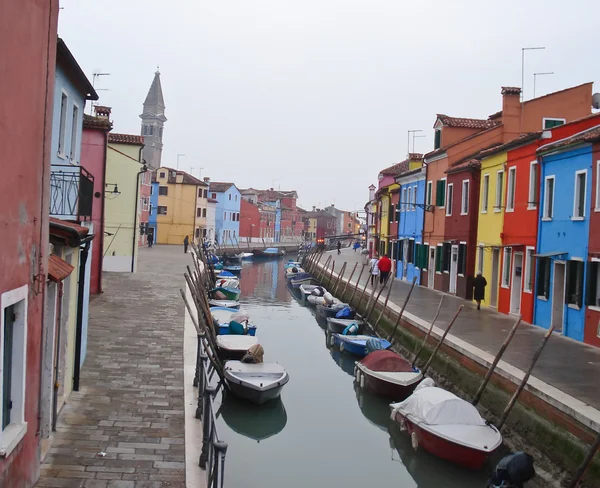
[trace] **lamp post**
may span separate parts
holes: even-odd
[[[537,76],[548,75],[552,75],[555,73],[553,72],[538,72],[533,74],[534,79],[533,90],[533,98],[535,98],[536,94],[536,78]]]

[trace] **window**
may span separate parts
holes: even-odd
[[[507,288],[510,286],[510,273],[512,253],[512,248],[506,246],[503,250],[503,256],[502,279],[502,287]]]
[[[154,195],[154,185],[151,185],[150,188],[150,194],[151,196]]]
[[[0,443],[0,455],[7,456],[17,445],[27,431],[27,424],[24,417],[27,345],[27,304],[28,286],[26,285],[20,288],[3,293],[0,300],[1,307],[0,314],[1,332],[0,336],[1,372],[1,393],[2,407],[0,411],[1,426]]]
[[[217,194],[216,193],[212,193],[212,199],[216,199],[217,198]]]
[[[484,267],[484,247],[482,246],[478,246],[478,258],[477,271],[481,272],[483,275]]]
[[[439,149],[441,146],[441,129],[436,129],[435,132],[435,138],[434,145],[434,149]]]
[[[576,171],[575,176],[574,201],[573,206],[573,220],[579,220],[585,218],[586,190],[587,170]]]
[[[159,178],[163,179],[166,178],[166,172],[162,171],[159,174]]]
[[[394,221],[394,213],[395,215],[394,208],[394,204],[392,203],[391,202],[389,208],[388,213],[388,217],[389,223],[393,223]]]
[[[452,214],[453,200],[453,184],[448,184],[447,186],[447,190],[446,211],[446,216],[451,216]]]
[[[196,216],[197,218],[201,217],[202,213],[202,209],[201,208],[197,208]]]
[[[496,190],[494,210],[496,212],[500,212],[502,208],[503,196],[503,181],[504,173],[502,170],[497,172]]]
[[[566,275],[566,298],[567,304],[580,308],[582,306],[583,292],[584,266],[584,262],[577,260],[567,260]]]
[[[406,210],[409,211],[411,210],[412,192],[412,188],[410,187],[408,188],[407,189],[407,195],[406,206]]]
[[[446,179],[444,178],[436,181],[436,206],[439,207],[445,207],[445,199],[446,183]]]
[[[545,178],[544,201],[543,220],[551,220],[553,217],[554,190],[555,176],[549,176]]]
[[[600,261],[596,260],[591,260],[588,264],[587,282],[586,291],[586,305],[591,307],[600,308]]]
[[[235,200],[237,203],[238,198],[237,194],[236,196],[235,194]]]
[[[79,110],[78,106],[74,104],[72,114],[71,138],[70,145],[70,160],[76,160],[77,144],[77,130],[79,126],[78,119],[79,121]]]
[[[330,221],[327,222],[327,227],[328,229],[332,228],[332,222]]]
[[[483,177],[482,187],[481,202],[481,213],[487,213],[488,209],[489,189],[489,174],[485,174]]]
[[[537,208],[539,190],[538,189],[538,169],[539,167],[537,161],[532,161],[530,164],[529,187],[528,204],[528,209],[533,209]]]
[[[202,231],[202,235],[204,239],[205,238],[207,237],[207,230],[205,227]]]
[[[162,139],[163,133],[163,127],[159,127],[159,138]]]
[[[419,267],[423,270],[427,270],[428,268],[429,250],[429,246],[425,244],[422,244],[420,248],[420,253],[419,257],[420,263]]]
[[[406,201],[407,195],[407,188],[403,186],[401,196],[401,201],[400,205],[402,209],[402,211],[405,211],[406,210],[407,200]]]
[[[550,258],[538,258],[537,267],[537,282],[536,293],[538,297],[548,299],[550,291]]]
[[[469,180],[463,180],[462,183],[461,206],[461,215],[466,215],[468,214],[469,204]]]
[[[530,247],[526,247],[525,266],[524,289],[525,292],[531,293],[533,289],[534,265],[534,248]]]
[[[203,192],[203,191],[200,187],[198,190],[198,198],[202,198]]]
[[[545,130],[565,124],[566,120],[567,119],[561,118],[543,118],[543,129]]]
[[[457,266],[458,270],[458,274],[464,276],[466,275],[466,258],[467,246],[465,243],[461,243],[460,245],[459,243],[458,261]]]
[[[151,203],[149,206],[149,215],[152,215],[153,213],[153,206]]]
[[[428,181],[427,183],[426,196],[426,205],[429,206],[432,204],[432,187],[433,183],[432,181]]]
[[[203,198],[206,198],[204,199],[208,198],[208,191],[209,190],[205,189],[203,191]]]
[[[231,202],[232,199],[232,196],[233,195],[229,194],[228,197],[228,198]]]
[[[408,244],[408,254],[406,258],[407,262],[410,263],[414,263],[415,261],[415,243],[414,239],[409,239]]]
[[[414,186],[413,188],[412,201],[412,209],[415,210],[416,210],[417,196],[417,186]]]
[[[207,210],[208,209],[204,208],[202,210],[202,217],[206,217],[207,215]]]
[[[451,243],[444,243],[443,246],[442,268],[445,273],[448,273],[450,269],[451,255]]]
[[[160,215],[167,215],[167,206],[158,206],[157,209],[157,214]]]
[[[514,211],[515,203],[516,179],[516,167],[511,167],[508,171],[507,191],[507,195],[506,210],[509,211]]]
[[[195,237],[198,238],[199,238],[200,234],[200,230],[201,229],[197,228],[195,230]]]
[[[166,186],[159,186],[159,195],[166,196],[168,195],[168,187]]]
[[[442,272],[443,264],[443,246],[444,245],[440,244],[436,246],[435,257],[435,269],[436,273],[440,273]]]
[[[62,92],[61,100],[60,115],[59,135],[58,146],[58,155],[65,157],[66,132],[67,112],[68,98],[66,93]]]
[[[395,207],[395,221],[398,222],[400,221],[400,203],[397,203]],[[350,223],[349,226],[350,228]]]

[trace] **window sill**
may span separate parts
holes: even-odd
[[[508,213],[512,213],[514,212],[514,208],[508,208],[504,211]]]
[[[581,221],[585,220],[585,216],[581,217],[571,217],[571,220],[574,221]]]
[[[544,296],[537,296],[537,299],[540,300],[545,301],[547,302],[548,300],[549,299]]]
[[[467,216],[468,215],[468,211],[467,213],[460,212],[462,213],[459,215],[463,216]]]
[[[594,212],[600,212],[600,208],[596,207],[595,209],[594,207]]]
[[[532,294],[532,290],[523,290],[523,292],[528,294]]]
[[[443,271],[443,274],[449,274],[449,271]]]
[[[509,285],[501,284],[501,288],[505,289],[509,289],[511,287],[507,286]]]
[[[570,309],[577,310],[581,310],[582,307],[580,307],[574,304],[567,304],[567,307]]]
[[[528,205],[527,210],[536,210],[537,208],[537,206],[533,205],[535,206],[529,206]]]
[[[466,276],[463,274],[458,273],[457,276],[460,277],[464,278]]]
[[[549,222],[553,220],[553,218],[551,217],[543,217],[541,220],[544,222]]]
[[[598,306],[588,306],[587,308],[590,310],[598,312],[600,312],[600,307]]]
[[[502,211],[502,209],[494,209],[494,213],[501,213]]]
[[[23,438],[27,431],[27,422],[20,424],[10,423],[0,435],[0,458],[7,458]]]
[[[443,274],[441,272],[437,271],[436,270],[435,274],[439,275]]]

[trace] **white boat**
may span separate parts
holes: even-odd
[[[307,297],[311,295],[312,295],[312,291],[316,288],[320,286],[319,285],[309,284],[303,284],[299,286],[299,289],[303,297]],[[323,287],[323,295],[326,291]]]
[[[246,335],[216,335],[216,342],[219,356],[224,360],[233,359],[241,359],[246,353],[250,347],[258,343],[256,336]]]
[[[243,260],[249,260],[253,258],[253,253],[243,252],[238,254],[235,256]]]
[[[239,289],[240,287],[240,282],[238,278],[217,278],[215,284],[215,288],[220,288],[218,287],[224,288]]]
[[[290,267],[292,268],[287,268],[285,271],[285,275],[286,279],[291,279],[295,276],[301,273],[306,273],[304,269],[300,267]]]
[[[289,381],[289,376],[286,370],[279,363],[243,363],[240,361],[227,361],[224,368],[225,380],[227,385],[232,393],[251,402],[258,404],[262,404],[268,401],[279,397],[284,385]]]
[[[310,304],[315,305],[325,305],[326,301],[324,297],[320,296],[308,295],[307,300]],[[332,305],[335,305],[339,303],[339,299],[335,298],[334,297]]]
[[[236,300],[227,300],[209,299],[208,302],[211,308],[212,307],[238,308],[238,310],[240,306],[240,302]]]

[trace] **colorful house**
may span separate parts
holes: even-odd
[[[369,200],[364,208],[366,216],[366,230],[367,248],[369,252],[369,255],[373,255],[378,248],[378,231],[377,229],[378,221],[377,217],[378,213],[378,208],[377,201],[375,198],[376,187],[372,184],[368,187],[369,193]]]
[[[143,136],[127,134],[110,133],[108,137],[105,193],[104,191],[105,205],[104,230],[106,234],[104,246],[103,271],[135,272],[137,268],[140,226],[140,207],[139,203],[141,176],[146,172],[146,168],[142,163],[142,150],[144,146]]]
[[[588,244],[586,295],[586,310],[584,334],[584,342],[596,346],[600,346],[600,161],[595,156],[592,165],[592,193],[589,200],[588,207],[590,211],[590,232]],[[600,127],[586,133],[582,142],[586,144],[592,144],[592,155],[600,154]]]
[[[156,237],[158,234],[158,223],[157,219],[158,209],[159,187],[160,186],[158,181],[156,181],[156,173],[154,170],[152,173],[152,180],[150,192],[150,203],[148,213],[148,220],[147,235],[153,234],[154,243],[156,241]]]
[[[210,182],[210,186],[209,191],[211,198],[217,200],[216,207],[215,230],[215,238],[221,246],[226,246],[237,245],[239,235],[241,196],[240,192],[234,183],[222,182]]]

